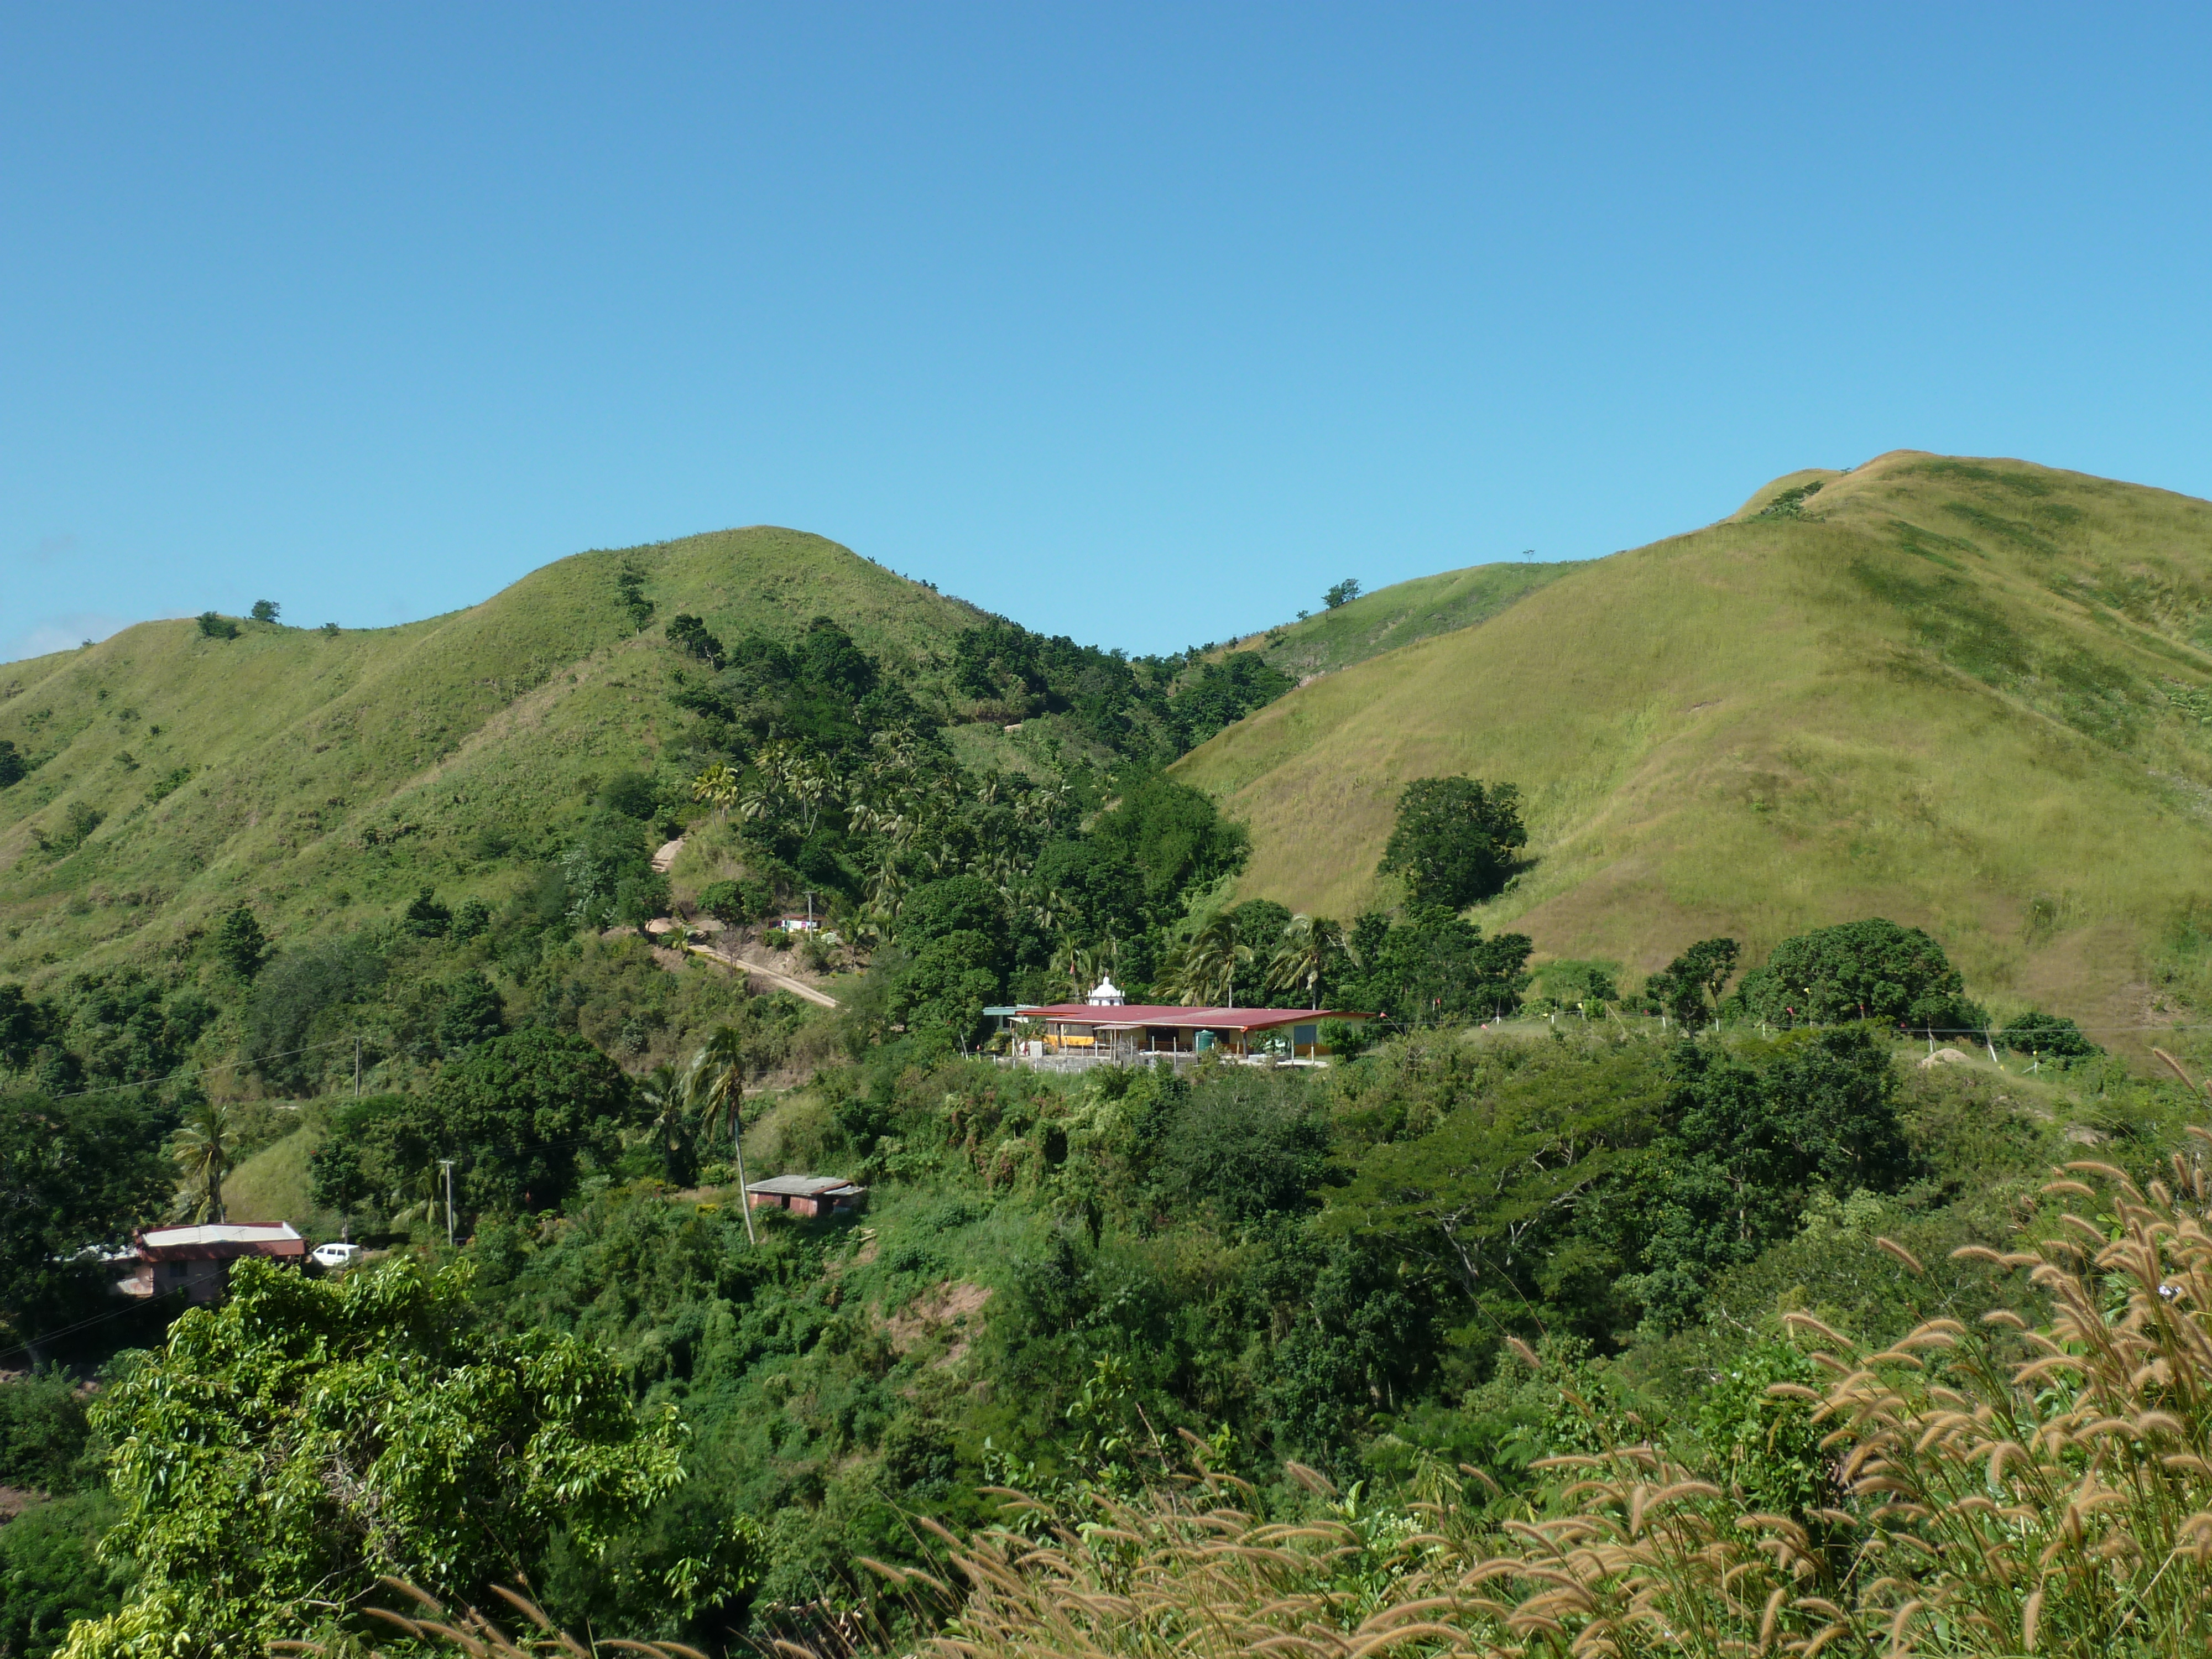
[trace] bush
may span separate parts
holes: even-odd
[[[408,933],[424,938],[442,937],[450,931],[453,921],[451,910],[437,900],[433,888],[426,885],[421,888],[403,915],[402,926]]]
[[[605,781],[599,790],[598,801],[603,808],[640,821],[651,822],[659,810],[658,791],[651,775],[634,770],[617,773]]]
[[[33,1506],[0,1530],[0,1653],[39,1659],[59,1650],[75,1620],[100,1619],[116,1611],[131,1574],[127,1564],[103,1562],[97,1554],[98,1543],[120,1516],[119,1508],[106,1492],[97,1491]]]
[[[2008,1023],[1996,1040],[2014,1052],[2033,1053],[2057,1059],[2085,1058],[2103,1053],[2101,1048],[2089,1042],[2073,1019],[2031,1011]]]
[[[85,1405],[69,1376],[58,1370],[38,1371],[17,1382],[0,1383],[0,1486],[54,1494],[83,1490],[99,1484],[99,1470],[86,1464],[84,1455],[88,1433]]]
[[[22,756],[13,740],[0,739],[0,788],[8,787],[21,781],[28,769]]]
[[[237,623],[210,611],[202,613],[197,619],[198,631],[203,637],[210,639],[234,640],[239,636],[240,629]]]
[[[482,898],[471,897],[462,902],[453,912],[452,931],[454,937],[465,940],[473,939],[483,933],[489,926],[491,913],[489,906]]]

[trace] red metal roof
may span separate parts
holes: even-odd
[[[1229,1008],[1156,1005],[1097,1006],[1084,1003],[1020,1006],[1016,1018],[1088,1024],[1103,1027],[1145,1027],[1255,1030],[1285,1024],[1313,1023],[1327,1019],[1368,1019],[1373,1015],[1334,1010]]]

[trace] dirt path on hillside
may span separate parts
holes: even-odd
[[[675,838],[663,844],[652,857],[651,867],[655,872],[664,874],[669,873],[687,838],[680,835]]]
[[[781,988],[824,1007],[836,1008],[839,1005],[836,1000],[825,992],[782,971],[739,957],[714,947],[694,943],[686,947],[690,951],[751,976],[758,976]]]

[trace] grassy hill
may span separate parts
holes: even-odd
[[[1238,642],[1238,648],[1260,648],[1271,665],[1301,679],[1331,672],[1430,637],[1478,624],[1580,566],[1577,563],[1514,562],[1480,565],[1400,582],[1278,629]]]
[[[671,722],[666,682],[680,659],[639,635],[617,579],[637,572],[657,624],[689,610],[727,639],[752,629],[794,637],[813,615],[829,613],[927,698],[939,654],[979,613],[815,536],[760,526],[560,560],[471,609],[398,628],[336,633],[242,622],[237,639],[206,638],[192,621],[144,623],[88,648],[0,666],[0,733],[39,763],[27,778],[0,793],[0,977],[26,978],[173,949],[240,896],[253,896],[278,935],[333,927],[351,906],[398,903],[426,881],[458,897],[485,874],[483,851],[571,813],[605,774],[655,766]]]
[[[1606,957],[1650,969],[1698,937],[1729,933],[1759,955],[1801,928],[1875,913],[1932,929],[1984,997],[2033,1000],[2106,1026],[2165,1018],[2163,976],[2188,969],[2212,882],[2212,503],[2031,465],[1896,452],[1848,472],[1792,473],[1709,528],[1565,570],[1484,623],[1389,651],[1304,687],[1184,757],[1178,775],[1217,793],[1251,824],[1256,850],[1241,890],[1343,916],[1382,896],[1373,872],[1405,781],[1454,772],[1518,782],[1526,795],[1534,863],[1480,918],[1531,933],[1543,955]]]

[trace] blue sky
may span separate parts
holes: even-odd
[[[1288,616],[1345,574],[1369,585],[1500,557],[1589,557],[1712,520],[1773,475],[1905,447],[2012,455],[2211,495],[2208,20],[2204,8],[1246,6],[43,6],[0,5],[0,658],[61,647],[141,618],[279,600],[289,622],[373,626],[465,605],[562,554],[760,521],[805,527],[1036,627],[1143,652],[1227,636]]]

